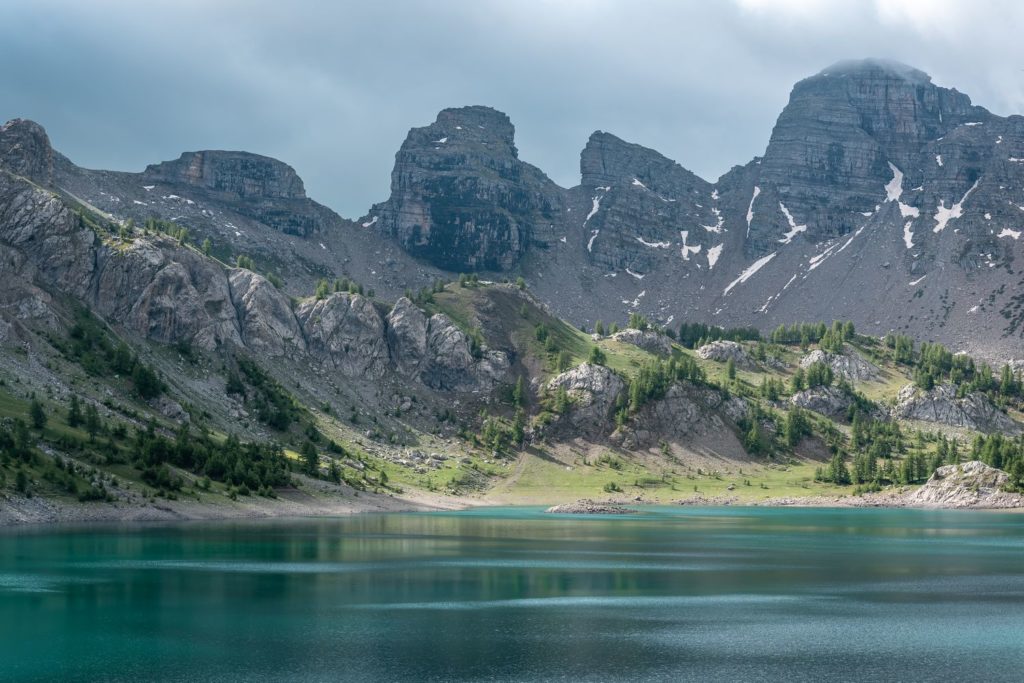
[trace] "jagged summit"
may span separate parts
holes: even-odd
[[[658,152],[599,129],[590,136],[580,154],[580,184],[564,189],[517,155],[514,124],[504,112],[478,105],[443,109],[430,124],[411,129],[395,158],[390,197],[352,224],[306,198],[301,180],[286,163],[241,152],[197,151],[134,174],[81,170],[50,149],[44,130],[29,122],[12,122],[0,129],[0,151],[6,168],[56,190],[65,190],[114,216],[139,220],[154,216],[177,222],[227,250],[275,260],[284,252],[303,253],[281,268],[310,277],[362,268],[359,278],[380,292],[423,286],[424,278],[471,271],[497,273],[497,278],[523,276],[540,297],[563,315],[585,324],[642,313],[662,325],[682,320],[769,328],[799,320],[850,318],[862,329],[883,333],[894,329],[986,354],[997,344],[1008,358],[1024,332],[1024,303],[1014,265],[1024,240],[1024,118],[995,116],[956,90],[937,86],[925,72],[888,60],[841,61],[795,84],[763,154],[709,183]],[[274,229],[256,245],[257,225]],[[280,233],[306,238],[290,243]]]
[[[17,174],[48,185],[52,180],[53,175],[54,153],[48,136],[43,126],[31,120],[16,118],[0,126],[0,165]]]
[[[518,152],[514,143],[515,129],[509,117],[504,113],[493,108],[480,105],[471,105],[462,107],[442,109],[438,114],[435,121],[429,125],[412,129],[403,145],[403,149],[429,148],[436,147],[435,151],[458,150],[466,147],[481,146],[492,146],[492,153],[506,153],[518,159]]]
[[[628,142],[610,133],[596,130],[589,138],[580,159],[581,185],[585,187],[605,186],[624,180],[629,183],[635,180],[654,189],[663,184],[677,185],[681,182],[688,184],[708,184],[673,160],[652,149]]]

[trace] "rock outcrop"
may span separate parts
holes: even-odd
[[[684,382],[677,382],[670,386],[663,397],[643,405],[627,424],[618,429],[612,436],[612,440],[628,450],[650,447],[661,441],[691,442],[701,437],[712,436],[718,447],[728,447],[732,441],[729,437],[735,427],[730,426],[747,415],[747,406],[743,400],[735,397],[726,398],[717,390]]]
[[[506,353],[486,348],[475,348],[474,342],[445,315],[438,314],[428,317],[408,299],[403,296],[387,316],[387,336],[394,365],[403,376],[417,378],[425,385],[435,390],[469,392],[488,392],[504,379],[510,368],[510,362]]]
[[[670,339],[660,333],[648,330],[643,331],[630,328],[613,334],[610,338],[618,342],[632,345],[653,354],[661,356],[670,356],[672,352],[672,344]]]
[[[295,311],[306,340],[310,356],[324,369],[336,369],[346,376],[352,378],[379,379],[386,372],[390,358],[385,331],[385,320],[370,300],[358,294],[334,293],[323,299],[302,302]]]
[[[598,131],[591,135],[580,157],[581,184],[572,191],[578,196],[576,205],[586,208],[586,214],[577,217],[584,234],[589,262],[613,271],[627,269],[639,276],[666,265],[707,264],[708,249],[715,243],[720,243],[723,224],[711,184],[655,151],[623,140],[609,133]]]
[[[49,185],[53,180],[54,154],[48,136],[42,126],[32,121],[21,119],[14,119],[0,126],[0,167],[45,185]]]
[[[589,499],[582,499],[571,503],[561,504],[550,507],[545,510],[545,513],[564,514],[638,514],[637,510],[630,509],[623,507],[621,503],[596,501]]]
[[[842,353],[827,352],[820,349],[812,351],[800,360],[800,366],[805,369],[818,362],[823,363],[831,368],[836,376],[853,382],[862,381],[869,381],[878,377],[879,369],[874,365],[863,358],[854,350],[848,348]]]
[[[306,197],[303,183],[292,167],[275,159],[245,152],[223,151],[184,152],[178,159],[148,166],[143,174],[145,180],[174,185],[183,184],[214,192],[227,194],[239,199],[257,200],[263,198],[301,199]]]
[[[850,395],[841,389],[833,386],[825,387],[821,386],[808,389],[795,393],[790,399],[792,404],[834,419],[845,419],[852,402]]]
[[[758,193],[750,226],[750,237],[754,250],[763,253],[774,250],[791,227],[787,211],[795,224],[807,227],[803,238],[815,242],[855,231],[863,222],[862,213],[872,212],[886,196],[884,188],[893,178],[890,163],[907,176],[907,188],[917,187],[922,148],[968,121],[984,121],[989,113],[972,105],[966,95],[934,85],[925,73],[904,65],[877,60],[840,62],[794,85],[789,102],[779,117],[758,170]]]
[[[1003,508],[1024,507],[1024,498],[1019,494],[1003,491],[1009,479],[1006,473],[976,460],[961,464],[944,466],[937,469],[923,486],[905,496],[905,505],[913,507],[944,508]]]
[[[569,396],[571,403],[569,410],[560,416],[553,426],[558,431],[575,435],[598,436],[610,433],[614,425],[614,413],[617,401],[625,389],[625,383],[616,373],[604,366],[585,363],[558,375],[549,382],[547,388],[552,393],[564,388]]]
[[[989,433],[998,431],[1008,434],[1017,434],[1022,432],[1022,426],[997,408],[988,397],[980,393],[971,393],[959,398],[957,388],[950,384],[938,386],[928,392],[908,384],[901,389],[892,412],[893,416],[898,418],[931,422],[953,427],[965,428]]]
[[[294,351],[302,352],[306,350],[305,340],[288,298],[261,275],[245,269],[234,269],[229,276],[231,295],[238,318],[242,342],[245,346],[258,353],[273,357],[279,357]]]
[[[505,377],[510,367],[509,359],[505,353],[485,348],[475,348],[472,339],[444,314],[436,314],[429,319],[426,340],[426,357],[420,371],[421,381],[427,386],[436,390],[481,393],[488,392]]]
[[[697,354],[700,358],[725,363],[732,360],[738,368],[752,369],[757,368],[757,364],[742,345],[734,341],[720,340],[711,342],[702,346],[697,350]]]
[[[486,107],[474,106],[442,110],[433,124],[412,130],[396,156],[390,200],[374,207],[363,223],[370,225],[379,224],[379,228],[399,241],[410,254],[450,271],[508,270],[517,264],[529,245],[551,243],[556,240],[550,226],[560,220],[564,207],[563,191],[536,168],[518,159],[513,125],[505,114]]]

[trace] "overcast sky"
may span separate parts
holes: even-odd
[[[955,87],[998,114],[1024,112],[1024,3],[1008,0],[718,0],[428,0],[345,2],[230,0],[119,1],[109,0],[1,0],[0,13],[0,118],[29,117],[45,125],[56,148],[82,166],[133,171],[196,149],[240,149],[274,156],[297,168],[310,196],[353,218],[387,196],[394,155],[410,127],[427,125],[443,107],[483,103],[507,112],[516,126],[520,157],[540,167],[564,187],[578,183],[578,155],[590,133],[600,128],[659,151],[709,180],[763,152],[772,127],[795,82],[843,58],[893,58],[925,70],[940,85]]]

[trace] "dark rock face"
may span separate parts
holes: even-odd
[[[680,268],[707,258],[707,252],[723,227],[712,186],[678,164],[653,150],[624,141],[611,134],[598,131],[592,134],[581,155],[581,185],[573,191],[582,207],[578,216],[590,261],[613,271],[627,269],[638,275],[644,275],[658,265],[668,264]]]
[[[147,180],[172,184],[186,184],[217,192],[233,195],[240,199],[274,198],[301,199],[306,197],[303,182],[290,166],[274,159],[245,152],[217,151],[184,152],[179,159],[148,166],[143,174]]]
[[[754,200],[754,216],[749,228],[752,250],[761,253],[773,250],[794,224],[808,226],[804,238],[814,241],[849,233],[864,223],[859,214],[871,211],[886,198],[884,187],[894,177],[889,163],[908,175],[909,188],[918,185],[915,170],[921,167],[922,148],[967,121],[984,120],[991,116],[981,108],[973,107],[967,95],[933,85],[926,74],[902,65],[870,60],[837,64],[797,84],[774,129],[758,173],[759,196]]]
[[[239,213],[286,233],[301,236],[307,236],[322,229],[324,218],[322,208],[307,199],[303,183],[292,167],[275,159],[244,152],[218,151],[185,152],[179,159],[148,166],[139,179],[140,183],[198,190],[219,203],[226,204]]]
[[[15,119],[0,126],[0,167],[46,185],[51,184],[53,176],[54,154],[48,137],[43,127],[31,120]]]
[[[391,199],[373,208],[365,223],[379,223],[382,230],[398,239],[409,253],[450,271],[503,270],[513,268],[531,243],[548,244],[553,238],[550,226],[561,218],[563,200],[562,191],[539,170],[519,160],[513,140],[514,128],[506,115],[484,106],[443,110],[433,124],[412,130],[398,153],[392,179]]]

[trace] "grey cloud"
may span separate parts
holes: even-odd
[[[578,153],[593,130],[600,129],[657,149],[710,180],[761,152],[793,83],[843,58],[873,56],[895,59],[928,71],[938,83],[965,91],[978,103],[1004,115],[1024,108],[1024,51],[1013,34],[1024,14],[1013,2],[839,2],[740,0],[736,2],[476,0],[377,2],[156,2],[13,0],[0,6],[0,118],[31,117],[46,126],[57,147],[81,165],[130,170],[198,148],[244,149],[277,157],[293,165],[305,180],[310,195],[353,218],[387,195],[392,158],[409,127],[428,124],[442,107],[484,103],[507,112],[516,125],[520,155],[566,186],[578,182]]]

